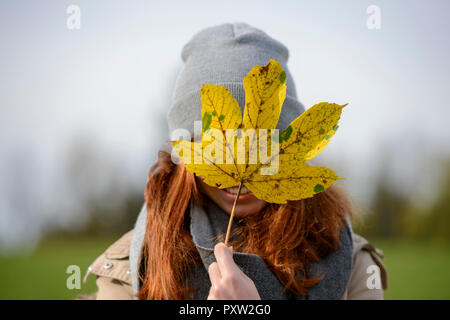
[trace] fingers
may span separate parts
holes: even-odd
[[[222,277],[226,277],[240,271],[240,270],[235,263],[233,259],[232,247],[227,247],[224,243],[220,243],[215,246],[214,251],[214,252],[220,272]]]
[[[217,262],[215,262],[209,265],[208,271],[211,283],[209,294],[207,299],[210,300],[220,300],[220,292],[219,288],[221,283],[221,275],[219,267]]]
[[[211,282],[211,286],[208,297],[209,300],[220,300],[243,299],[260,299],[258,291],[252,280],[246,276],[234,262],[232,248],[228,247],[223,243],[219,243],[214,247],[214,252],[217,262],[212,263],[209,267],[208,270]]]
[[[213,286],[219,282],[222,276],[217,262],[215,262],[209,265],[208,271],[211,283]]]

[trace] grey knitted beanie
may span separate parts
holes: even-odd
[[[207,83],[225,86],[238,102],[243,115],[245,100],[245,95],[242,80],[255,65],[266,65],[271,57],[281,64],[287,75],[287,92],[277,128],[283,130],[305,110],[301,103],[297,99],[295,84],[287,66],[289,51],[282,43],[272,38],[263,31],[244,23],[227,23],[204,29],[193,36],[191,40],[183,47],[181,56],[184,63],[182,71],[178,75],[170,109],[167,117],[170,134],[176,129],[187,129],[194,138],[194,121],[201,121],[201,99],[200,90],[203,84]]]

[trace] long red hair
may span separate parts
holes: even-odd
[[[239,219],[235,243],[231,243],[233,250],[257,254],[262,258],[286,289],[297,295],[304,295],[308,293],[308,289],[320,281],[322,277],[309,278],[306,271],[309,264],[337,249],[340,245],[339,233],[347,214],[352,217],[353,209],[346,193],[336,185],[332,186],[311,198],[295,201],[291,201],[284,205],[268,204],[260,214]],[[138,299],[189,299],[194,289],[186,286],[186,279],[193,265],[202,263],[193,242],[189,230],[189,218],[188,207],[191,200],[204,201],[198,190],[194,176],[186,170],[183,164],[176,165],[171,160],[170,153],[160,152],[157,163],[150,169],[145,194],[145,199],[148,211],[146,233],[143,244],[143,262],[139,272],[141,284]],[[298,277],[301,273],[305,277]]]

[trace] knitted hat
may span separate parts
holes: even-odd
[[[245,103],[245,95],[242,80],[255,65],[266,65],[271,57],[281,64],[287,75],[287,91],[277,128],[283,130],[305,110],[301,103],[297,99],[296,89],[294,81],[286,65],[289,57],[288,49],[280,42],[272,38],[262,31],[245,23],[227,23],[204,29],[193,36],[191,40],[183,47],[181,56],[184,63],[182,71],[178,75],[170,109],[167,116],[170,133],[179,128],[187,129],[194,138],[194,121],[201,121],[201,97],[200,92],[202,85],[206,83],[225,86],[238,102],[243,115]]]

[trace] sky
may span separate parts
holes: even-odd
[[[181,49],[195,33],[206,27],[228,22],[248,22],[288,46],[290,54],[288,66],[295,80],[298,98],[307,108],[321,101],[348,103],[340,120],[340,129],[326,149],[314,160],[333,169],[346,179],[344,185],[356,199],[367,203],[373,193],[373,185],[381,171],[385,171],[394,186],[421,202],[433,196],[435,182],[439,175],[437,158],[450,155],[449,109],[450,93],[450,63],[449,58],[450,2],[446,1],[235,1],[56,1],[1,1],[0,9],[0,248],[20,243],[36,242],[48,226],[72,228],[85,218],[86,200],[109,191],[112,185],[119,190],[144,190],[148,169],[156,159],[158,147],[168,138],[165,116],[170,104],[175,78],[181,67]],[[80,29],[67,29],[67,9],[71,4],[80,8]],[[372,4],[380,9],[380,29],[368,29],[367,21],[371,15],[367,10]],[[76,181],[69,175],[76,171]]]

